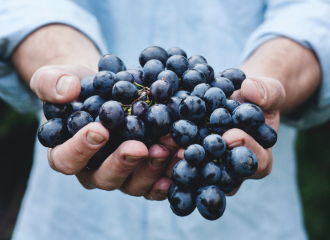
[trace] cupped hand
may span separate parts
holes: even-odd
[[[75,174],[80,182],[85,188],[90,189],[97,188],[109,191],[119,189],[125,193],[135,196],[143,196],[147,199],[162,200],[166,198],[167,190],[171,183],[170,178],[162,175],[169,161],[176,162],[179,160],[177,155],[178,147],[173,141],[169,135],[165,136],[160,139],[160,144],[153,145],[148,149],[142,142],[136,141],[127,141],[121,144],[103,163],[97,170],[90,170],[85,168],[89,160],[108,140],[111,136],[106,128],[99,123],[94,122],[89,124],[80,130],[71,138],[64,143],[48,150],[48,157],[49,165],[55,170],[64,174],[71,175]],[[53,65],[43,67],[37,70],[31,78],[30,87],[42,101],[60,104],[68,103],[76,99],[79,95],[81,86],[79,81],[85,76],[95,74],[92,70],[81,66],[73,65]]]

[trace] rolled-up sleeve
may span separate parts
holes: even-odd
[[[243,63],[260,45],[269,40],[279,37],[287,37],[314,51],[319,60],[322,71],[322,82],[320,87],[315,95],[310,100],[295,111],[282,117],[282,121],[288,124],[301,128],[308,128],[325,122],[330,119],[330,19],[329,15],[330,9],[330,2],[325,0],[268,0],[266,2],[264,20],[262,24],[253,32],[248,40],[242,56]]]
[[[78,30],[90,38],[102,53],[106,52],[106,48],[97,19],[93,15],[83,8],[73,2],[65,0],[31,0],[27,1],[21,0],[0,0],[0,78],[0,98],[12,105],[20,112],[36,111],[41,106],[36,97],[19,77],[9,60],[10,56],[19,43],[31,33],[37,29],[48,24],[57,23],[68,25]]]

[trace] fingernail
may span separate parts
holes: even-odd
[[[239,142],[235,142],[229,145],[227,145],[227,147],[232,148],[239,146],[242,146],[243,145],[243,141],[237,141]]]
[[[97,145],[101,143],[105,140],[104,137],[96,133],[92,132],[88,132],[87,136],[87,140],[90,144],[95,145]]]
[[[126,155],[125,158],[126,161],[130,163],[134,163],[140,161],[142,158],[141,157],[129,156]]]
[[[256,81],[252,80],[257,87],[259,91],[261,98],[263,99],[265,95],[265,93],[264,89],[261,84]]]
[[[62,76],[58,81],[56,86],[56,90],[59,95],[64,96],[67,91],[69,88],[73,79],[73,77],[71,76]]]
[[[166,158],[155,158],[151,159],[151,164],[155,167],[159,167],[165,164],[166,160]]]

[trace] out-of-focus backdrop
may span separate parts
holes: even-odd
[[[33,149],[38,124],[36,116],[32,114],[26,115],[22,115],[0,100],[0,240],[9,240],[11,236],[19,210],[22,198],[23,197],[32,163]],[[304,131],[300,131],[298,137],[296,146],[298,159],[298,180],[300,188],[300,193],[302,197],[306,227],[311,240],[330,240],[330,133],[330,122],[321,126]]]

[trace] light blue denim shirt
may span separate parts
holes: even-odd
[[[237,67],[259,46],[267,40],[281,36],[286,36],[315,51],[322,68],[322,86],[315,96],[298,115],[287,117],[285,121],[300,127],[308,127],[328,120],[330,116],[330,27],[330,3],[322,0],[257,0],[249,1],[233,0],[229,1],[211,0],[207,1],[195,0],[191,1],[159,0],[112,1],[108,0],[78,0],[74,1],[58,0],[0,0],[0,97],[15,106],[22,112],[35,110],[41,105],[17,76],[8,59],[15,47],[30,33],[41,26],[53,23],[63,23],[78,29],[91,39],[102,53],[111,53],[120,57],[127,66],[138,65],[138,56],[145,47],[157,45],[167,49],[174,46],[182,47],[189,56],[196,54],[203,55],[216,72],[232,67]],[[273,148],[274,160],[272,173],[264,179],[256,181],[246,181],[235,196],[227,198],[227,207],[223,217],[215,221],[208,221],[202,218],[196,209],[189,217],[179,218],[171,212],[168,201],[156,202],[125,195],[119,191],[108,192],[99,190],[88,191],[82,187],[74,176],[65,176],[50,169],[47,160],[46,148],[37,143],[35,150],[35,159],[28,186],[13,238],[14,240],[39,239],[153,239],[275,239],[303,240],[307,238],[303,225],[302,215],[296,179],[295,157],[293,148],[296,132],[292,127],[280,125],[277,145]]]

